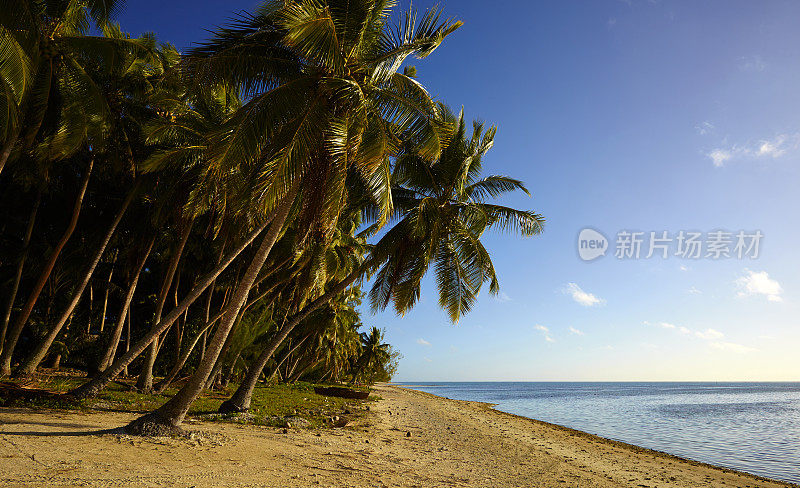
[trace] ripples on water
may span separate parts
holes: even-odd
[[[700,461],[785,481],[800,482],[800,383],[600,383],[512,382],[508,383],[428,383],[410,385],[415,389],[454,399],[479,401],[497,404],[498,410],[566,426],[590,433]]]

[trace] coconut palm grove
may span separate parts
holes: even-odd
[[[242,12],[183,52],[153,35],[132,36],[114,15],[136,4],[110,0],[10,0],[0,6],[0,370],[4,403],[21,396],[59,402],[83,402],[112,391],[155,399],[126,430],[135,434],[177,432],[194,403],[213,393],[219,413],[247,413],[257,391],[291,392],[292,385],[341,385],[357,390],[392,377],[400,352],[384,341],[382,329],[370,325],[372,314],[390,308],[402,315],[420,300],[423,279],[430,271],[441,306],[454,323],[469,311],[480,291],[499,293],[499,281],[481,237],[489,230],[529,237],[542,232],[544,217],[532,211],[501,206],[493,200],[507,192],[528,192],[523,183],[489,164],[495,128],[471,119],[459,100],[439,100],[418,76],[414,63],[435,63],[436,49],[462,26],[442,9],[402,10],[391,0],[267,0],[251,12]]]

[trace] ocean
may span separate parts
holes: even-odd
[[[453,399],[478,401],[496,404],[498,410],[573,428],[581,431],[695,460],[780,480],[800,483],[800,382],[780,383],[634,382],[423,382],[399,385]]]

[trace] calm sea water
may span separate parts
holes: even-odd
[[[668,383],[476,382],[472,383],[423,383],[407,384],[412,388],[448,398],[494,403],[499,410],[573,428],[578,430],[704,462],[735,469],[771,478],[800,483],[800,383]]]

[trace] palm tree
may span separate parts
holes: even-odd
[[[96,149],[103,146],[109,133],[113,134],[114,114],[106,88],[109,84],[101,82],[105,70],[113,72],[128,60],[148,54],[153,45],[152,39],[131,39],[117,34],[119,30],[105,23],[109,12],[116,2],[82,2],[74,0],[67,2],[41,2],[27,1],[9,7],[0,20],[6,30],[17,33],[17,39],[26,39],[28,52],[35,66],[36,74],[21,108],[23,124],[6,141],[0,159],[1,168],[16,147],[17,158],[33,158],[37,163],[29,166],[40,168],[41,180],[46,180],[52,164],[77,154],[86,161],[82,184],[67,228],[52,251],[19,315],[9,330],[0,360],[0,375],[9,375],[12,355],[18,339],[30,316],[49,275],[77,225],[87,187],[95,163]],[[60,330],[69,318],[102,255],[102,245],[99,256],[88,268],[86,281],[78,286],[73,302],[54,328]],[[106,36],[87,36],[91,17],[103,26]],[[108,240],[131,200],[126,198],[117,218],[113,219]],[[27,369],[42,360],[38,352],[28,362]],[[53,333],[46,341],[45,353],[56,337]],[[4,63],[13,64],[13,60],[4,59]]]
[[[32,148],[43,127],[46,116],[54,111],[70,110],[87,114],[82,118],[71,117],[73,125],[60,127],[62,135],[85,133],[92,125],[90,118],[105,115],[106,105],[100,86],[91,76],[87,56],[102,56],[104,63],[110,64],[120,49],[144,49],[137,41],[87,35],[92,22],[101,29],[122,5],[121,0],[1,0],[0,5],[0,98],[0,138],[2,145],[0,152],[0,172],[14,153],[18,155]],[[59,150],[65,156],[81,148],[62,144]]]
[[[205,161],[203,156],[210,144],[209,135],[242,105],[239,98],[222,87],[185,95],[179,91],[164,91],[154,98],[162,116],[150,121],[145,129],[148,143],[158,148],[143,164],[143,170],[150,172],[159,172],[162,178],[178,181],[196,177]],[[187,207],[180,213],[186,213],[188,218],[178,216],[182,229],[181,235],[176,244],[164,275],[157,300],[153,323],[159,323],[168,293],[171,287],[194,221],[200,215],[206,212],[211,206],[205,202],[190,201],[191,194],[172,190],[182,185],[173,183],[165,185],[172,194],[167,197],[155,198],[162,202],[164,207]],[[153,387],[153,369],[159,347],[158,338],[150,345],[145,363],[138,377],[137,386],[141,391],[150,392]],[[225,198],[214,203],[224,214]],[[223,194],[217,191],[213,196],[218,197]]]
[[[495,128],[484,133],[483,125],[475,122],[471,138],[467,136],[463,113],[456,117],[443,107],[441,112],[455,128],[440,158],[431,164],[418,154],[410,151],[398,157],[392,177],[395,183],[392,192],[399,220],[372,248],[363,263],[353,267],[347,276],[327,286],[325,293],[306,305],[287,322],[258,358],[232,397],[221,405],[220,412],[247,411],[258,377],[271,356],[296,325],[374,270],[378,270],[370,295],[373,308],[382,311],[392,300],[398,313],[404,313],[414,305],[420,293],[420,283],[433,261],[436,272],[441,306],[447,310],[455,323],[472,306],[484,281],[490,281],[490,292],[498,293],[499,286],[489,254],[479,240],[485,230],[493,228],[505,231],[515,231],[524,236],[538,235],[543,229],[544,218],[537,213],[486,203],[488,199],[516,190],[527,191],[521,181],[504,176],[482,176],[482,158],[492,146]]]
[[[540,214],[489,203],[488,199],[518,190],[528,193],[521,181],[505,176],[494,175],[482,177],[482,158],[492,146],[496,129],[492,128],[484,132],[484,125],[478,122],[473,123],[472,137],[468,137],[463,112],[454,118],[448,111],[443,111],[456,127],[449,145],[438,161],[431,165],[418,155],[410,152],[398,158],[393,175],[396,183],[394,191],[395,203],[403,218],[376,244],[372,254],[384,263],[376,275],[369,296],[373,310],[383,310],[392,301],[398,314],[403,314],[415,304],[420,295],[420,283],[432,263],[435,269],[440,306],[446,310],[454,322],[471,309],[483,284],[488,281],[493,295],[500,289],[489,254],[479,239],[487,229],[517,232],[526,237],[542,233],[544,220]]]
[[[363,332],[360,334],[361,346],[361,354],[356,363],[354,375],[354,380],[363,379],[363,374],[372,372],[389,361],[391,352],[391,347],[388,343],[383,343],[384,333],[376,327],[372,327],[369,332]]]
[[[142,124],[153,112],[148,106],[148,95],[152,93],[166,71],[176,59],[170,46],[164,46],[159,56],[154,38],[147,36],[130,43],[130,38],[117,25],[105,24],[102,30],[107,39],[121,41],[120,45],[115,47],[114,58],[106,59],[106,53],[84,53],[85,57],[95,56],[93,62],[86,62],[88,75],[101,87],[98,91],[103,98],[103,119],[102,138],[85,140],[86,134],[69,128],[81,126],[85,113],[71,105],[64,109],[62,129],[46,139],[44,144],[59,151],[52,157],[58,157],[65,147],[78,146],[87,142],[92,142],[92,153],[102,156],[109,172],[119,168],[124,180],[130,172],[135,172],[135,155],[142,153],[143,140],[141,136]],[[32,375],[75,310],[121,220],[136,197],[143,181],[138,177],[128,190],[112,221],[74,291],[70,302],[58,320],[35,349],[23,363],[17,374],[21,376]]]
[[[413,9],[395,30],[386,26],[392,2],[363,0],[293,1],[265,1],[254,16],[242,19],[234,28],[220,30],[212,41],[190,53],[185,67],[196,82],[240,88],[250,100],[219,132],[211,163],[202,178],[211,186],[232,174],[257,175],[253,190],[258,199],[247,202],[275,213],[271,227],[234,293],[231,303],[194,375],[178,393],[162,407],[129,425],[130,431],[177,427],[204,385],[256,277],[300,192],[297,219],[310,238],[325,241],[347,200],[346,176],[354,170],[372,185],[387,218],[391,207],[387,185],[388,159],[402,134],[423,154],[434,158],[440,154],[447,131],[437,118],[439,109],[418,81],[397,71],[408,55],[428,56],[461,24],[447,20],[442,23],[437,10],[428,11],[418,24]]]

